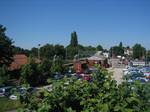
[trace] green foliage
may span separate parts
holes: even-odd
[[[47,59],[43,59],[42,61],[38,66],[38,70],[42,73],[46,72],[50,72],[50,69],[52,65],[52,61],[51,61]]]
[[[144,47],[142,46],[140,45],[142,44],[135,44],[133,47],[133,58],[136,59],[140,59],[144,56],[145,56],[146,51]]]
[[[78,55],[78,48],[76,47],[68,46],[66,47],[67,53],[67,59],[74,59],[74,57],[77,53]]]
[[[55,55],[59,56],[63,58],[65,58],[66,53],[65,55],[66,52],[65,49],[63,45],[56,44],[54,47],[55,53]]]
[[[146,59],[149,63],[150,61],[150,50],[148,50],[146,54]]]
[[[89,82],[84,80],[78,80],[74,77],[70,78],[65,78],[59,81],[55,81],[55,82],[50,81],[52,85],[52,90],[53,91],[49,92],[45,90],[39,91],[38,94],[31,96],[30,97],[29,103],[26,103],[25,106],[26,108],[22,109],[25,111],[26,109],[39,112],[144,112],[149,110],[150,100],[150,96],[149,92],[150,88],[149,84],[150,83],[141,85],[140,83],[129,84],[125,82],[124,81],[121,85],[117,86],[116,81],[112,80],[111,76],[113,75],[109,73],[105,69],[99,68],[97,72],[93,73],[92,76],[93,81]]]
[[[38,48],[33,47],[30,52],[32,53],[30,55],[34,57],[38,57]]]
[[[79,55],[80,58],[84,57],[88,57],[94,55],[96,52],[96,48],[91,46],[83,46],[79,44],[79,45],[75,47],[71,46],[70,45],[66,47],[67,55],[67,59],[74,59],[75,57],[75,55]]]
[[[54,55],[60,56],[64,58],[65,58],[65,50],[64,46],[58,44],[54,45],[50,44],[47,44],[43,46],[40,48],[40,55],[42,58],[53,59]],[[37,50],[35,49],[36,52],[34,53],[39,54],[37,52],[38,48]]]
[[[6,83],[9,78],[7,67],[4,65],[1,67],[0,68],[0,85]]]
[[[76,32],[72,32],[71,34],[71,38],[70,45],[73,47],[77,47],[78,45],[78,38]]]
[[[1,25],[0,26],[0,66],[7,65],[9,65],[13,60],[12,61],[13,54],[13,50],[12,52],[13,47],[12,44],[13,44],[12,40],[5,35],[6,28]]]
[[[116,56],[123,56],[124,54],[124,50],[122,42],[120,42],[119,46],[115,46],[110,48],[109,53],[110,51],[110,56],[113,56],[111,55]]]
[[[26,54],[24,55],[29,56],[30,55],[30,51],[29,50],[18,47],[14,46],[13,51],[14,54]]]
[[[53,58],[55,58],[53,61],[53,63],[50,70],[52,74],[53,73],[57,73],[55,72],[59,73],[62,73],[64,71],[63,62],[61,58],[62,57],[57,56]]]
[[[99,51],[103,51],[103,47],[100,45],[99,45],[95,48]]]
[[[30,57],[30,62],[22,67],[21,71],[21,75],[22,83],[25,84],[30,84],[30,86],[36,86],[46,84],[46,81],[47,79],[50,75],[51,62],[49,60],[45,59],[39,64],[34,62],[35,61],[31,58]]]

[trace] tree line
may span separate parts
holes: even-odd
[[[38,71],[40,72],[36,74],[40,74],[44,77],[43,73],[44,74],[49,74],[50,76],[49,72],[52,73],[57,71],[61,73],[63,73],[65,69],[62,66],[62,64],[66,61],[61,61],[66,59],[68,60],[72,60],[76,57],[88,57],[92,55],[98,51],[108,51],[105,49],[100,45],[96,46],[98,47],[88,46],[84,46],[78,43],[78,37],[76,32],[75,31],[71,33],[70,45],[69,43],[69,45],[65,47],[62,45],[45,44],[39,48],[37,48],[35,47],[30,50],[21,48],[14,45],[14,41],[7,36],[5,32],[6,32],[6,27],[5,27],[2,25],[0,25],[0,82],[3,83],[8,79],[10,78],[10,73],[7,67],[10,65],[13,60],[13,55],[18,54],[24,54],[31,58],[35,59],[39,58],[39,54],[40,56],[41,63],[38,67],[36,64],[33,68],[34,63],[28,63],[25,67],[23,66],[21,70],[18,74],[25,72],[26,75],[28,71],[28,75],[31,76],[35,74],[33,71]],[[150,61],[150,51],[147,51],[146,53],[146,49],[140,44],[136,44],[132,47],[133,51],[133,56],[130,56],[134,59],[141,59],[145,57],[146,57],[147,61]],[[124,47],[122,43],[121,41],[120,44],[117,46],[115,46],[111,47],[109,51],[111,57],[113,55],[118,56],[116,55],[124,56],[124,50],[126,49],[130,49],[130,47]],[[57,57],[55,61],[57,62],[53,63],[54,57]],[[43,69],[45,71],[40,71],[39,69]]]

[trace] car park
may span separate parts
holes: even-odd
[[[142,66],[140,67],[128,67],[128,69],[123,71],[124,72],[124,76],[126,80],[130,83],[137,80],[141,82],[142,84],[148,82],[150,77],[150,67],[148,66]]]

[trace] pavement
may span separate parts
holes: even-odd
[[[123,69],[125,68],[108,68],[109,73],[110,72],[113,72],[113,77],[111,77],[117,81],[117,84],[120,84],[122,81],[123,73]]]

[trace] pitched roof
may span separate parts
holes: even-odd
[[[28,60],[27,56],[23,54],[16,54],[18,55],[14,55],[13,58],[14,61],[12,62],[9,68],[11,70],[20,69],[22,65],[23,65],[27,64]]]

